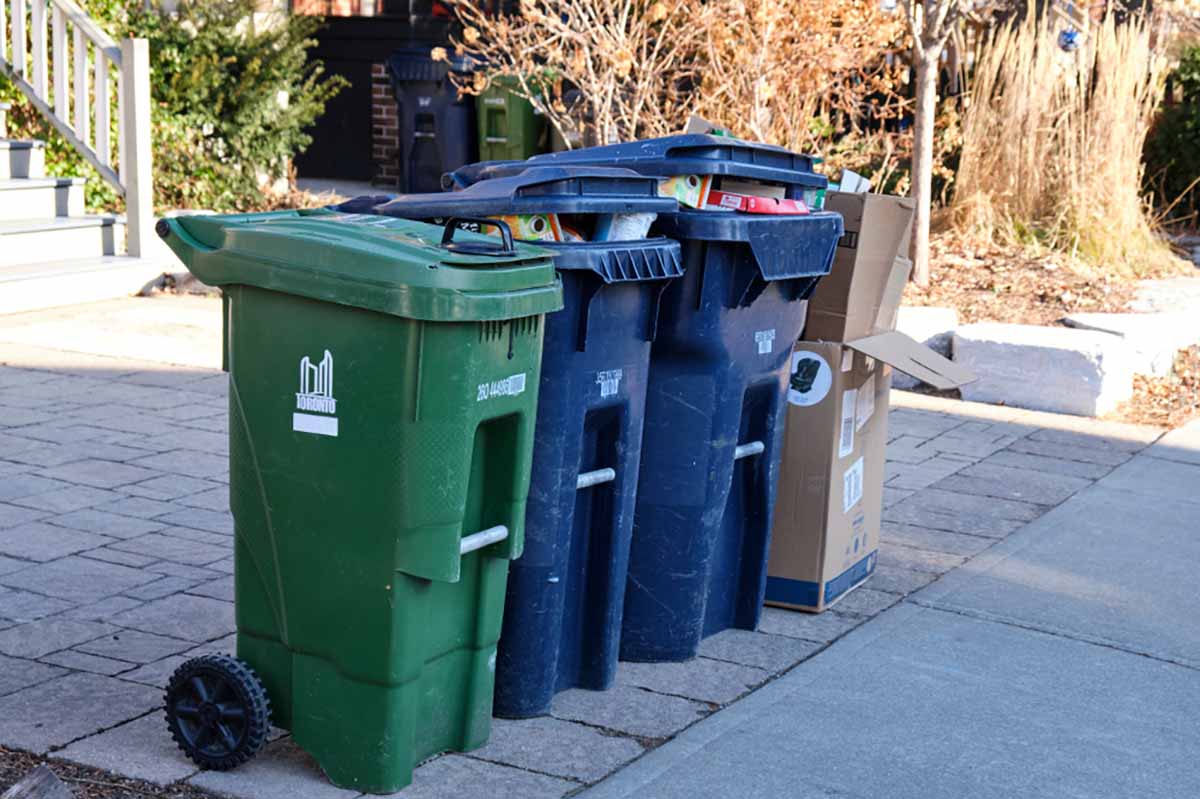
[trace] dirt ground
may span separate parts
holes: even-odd
[[[1174,373],[1165,377],[1135,376],[1133,399],[1122,406],[1108,418],[1132,423],[1153,425],[1169,428],[1174,428],[1200,416],[1200,346],[1195,346],[1177,353],[1174,364]]]
[[[142,799],[146,797],[157,797],[163,799],[212,799],[212,794],[187,786],[160,787],[151,783],[123,778],[101,770],[59,761],[50,761],[35,755],[10,750],[0,747],[0,795],[41,763],[46,762],[54,773],[71,791],[75,799]]]
[[[953,307],[957,309],[962,324],[987,321],[1040,325],[1055,325],[1067,314],[1078,312],[1120,312],[1128,310],[1139,279],[1098,270],[1064,253],[970,240],[952,233],[940,233],[931,239],[931,281],[925,289],[910,283],[903,300],[907,305]],[[1181,259],[1178,270],[1138,276],[1142,278],[1174,277],[1193,270]]]
[[[1020,324],[1058,325],[1067,314],[1078,312],[1128,312],[1139,279],[1173,277],[1185,274],[1200,274],[1181,259],[1178,270],[1136,277],[1105,273],[1058,252],[1039,252],[1026,248],[967,240],[952,233],[941,233],[931,240],[931,282],[925,289],[910,283],[903,298],[906,305],[950,307],[957,308],[961,324],[989,321]],[[1165,377],[1136,376],[1133,398],[1106,419],[1172,428],[1200,416],[1200,346],[1178,353],[1173,374]]]

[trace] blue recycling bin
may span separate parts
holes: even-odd
[[[685,209],[658,217],[654,231],[681,242],[686,275],[664,291],[651,359],[641,468],[623,620],[621,659],[636,661],[678,661],[695,657],[702,638],[731,627],[755,629],[760,618],[785,413],[789,358],[804,321],[804,302],[822,275],[828,274],[843,227],[840,215],[824,211],[792,216],[759,216],[730,211]],[[714,181],[760,182],[783,187],[786,198],[811,200],[827,180],[812,171],[812,159],[780,148],[707,135],[685,135],[536,156],[524,162],[494,162],[467,166],[446,177],[445,185],[465,187],[544,164],[599,164],[617,166],[660,178],[686,175],[711,176]]]
[[[644,420],[649,361],[662,293],[682,273],[680,245],[662,237],[629,241],[537,242],[554,252],[566,299],[563,311],[547,316],[534,455],[523,555],[511,563],[501,638],[497,655],[494,712],[501,717],[527,717],[548,713],[554,693],[573,686],[601,690],[611,686],[616,670]],[[677,202],[657,196],[657,181],[622,169],[546,167],[483,183],[453,194],[402,196],[380,206],[373,197],[342,204],[341,209],[426,219],[466,215],[474,217],[520,214],[559,214],[559,221],[591,234],[606,215],[675,212]]]
[[[474,98],[460,94],[452,78],[456,76],[461,80],[473,71],[474,65],[466,58],[452,56],[446,61],[433,61],[430,47],[408,47],[393,52],[386,61],[386,68],[398,103],[400,187],[404,192],[430,192],[439,190],[442,173],[469,163],[478,157]]]

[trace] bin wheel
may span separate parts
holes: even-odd
[[[229,655],[215,654],[193,658],[178,667],[170,679],[165,692],[166,717],[172,737],[187,756],[202,768],[222,771],[231,769],[248,761],[264,746],[270,726],[270,706],[264,687],[255,672],[243,662]]]

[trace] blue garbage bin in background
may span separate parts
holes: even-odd
[[[682,243],[685,276],[665,291],[651,357],[641,469],[623,621],[621,659],[636,661],[678,661],[694,657],[703,638],[730,627],[756,629],[765,592],[766,565],[784,424],[789,358],[804,321],[804,303],[821,275],[828,274],[843,227],[838,213],[820,212],[790,216],[759,216],[730,211],[681,209],[675,214],[661,214],[653,230]],[[828,181],[814,172],[812,159],[777,147],[706,135],[684,135],[535,156],[524,162],[494,162],[467,166],[446,177],[443,185],[466,186],[546,164],[592,164],[621,167],[660,178],[689,175],[711,176],[718,189],[723,180],[759,182],[783,187],[786,198],[812,200]]]
[[[563,284],[565,310],[547,316],[533,466],[523,555],[511,563],[503,626],[497,657],[494,713],[502,717],[526,717],[548,713],[554,693],[570,687],[607,689],[615,677],[641,446],[651,344],[655,336],[660,298],[665,288],[682,274],[679,244],[663,238],[626,241],[536,242],[552,250]],[[371,198],[345,203],[340,209],[425,219],[465,215],[478,217],[558,213],[560,222],[592,237],[609,215],[668,213],[678,209],[675,200],[657,196],[657,181],[623,169],[545,167],[482,183],[454,194],[402,196],[379,206]]]
[[[400,187],[403,192],[434,192],[440,189],[441,175],[477,159],[475,97],[460,95],[451,75],[467,75],[474,69],[470,60],[450,55],[450,61],[433,61],[430,46],[397,49],[387,60],[386,68],[392,83],[398,106],[400,147],[398,156],[401,176]]]

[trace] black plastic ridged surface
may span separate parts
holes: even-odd
[[[679,248],[655,247],[615,249],[602,252],[594,270],[608,283],[662,279],[678,277],[684,275]]]
[[[168,728],[173,739],[184,753],[202,768],[221,771],[232,769],[250,760],[264,747],[270,727],[270,701],[258,676],[249,666],[237,658],[224,654],[210,654],[188,660],[172,674],[164,693]],[[213,741],[211,745],[206,744],[200,731],[204,725],[189,713],[184,713],[187,703],[196,704],[198,699],[196,681],[205,686],[212,704],[223,710],[238,711],[225,726],[234,740],[231,744],[217,731],[210,732]],[[219,683],[224,687],[218,691],[211,688]]]

